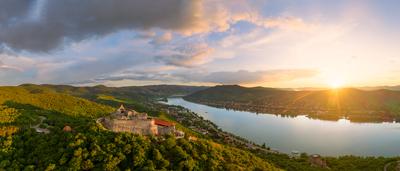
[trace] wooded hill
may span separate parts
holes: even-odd
[[[167,97],[175,95],[187,95],[195,92],[201,90],[208,88],[203,86],[191,86],[169,85],[159,85],[139,86],[117,87],[108,87],[103,85],[99,85],[91,87],[78,87],[66,85],[52,85],[46,84],[42,85],[28,84],[24,84],[20,86],[22,87],[34,89],[44,89],[61,93],[88,98],[92,98],[102,94],[111,95],[121,98],[137,98],[138,100],[154,98],[160,98]]]

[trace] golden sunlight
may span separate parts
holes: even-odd
[[[344,86],[345,82],[343,79],[337,78],[332,78],[334,79],[330,79],[328,82],[329,87],[333,89],[343,88],[342,87]]]

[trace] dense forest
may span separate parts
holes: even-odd
[[[337,120],[344,117],[355,122],[376,122],[391,121],[395,120],[400,121],[400,91],[384,90],[376,90],[366,91],[357,89],[349,88],[327,90],[305,91],[293,91],[260,87],[248,88],[235,85],[229,85],[225,86],[218,86],[198,91],[183,98],[190,101],[218,107],[262,113],[267,113],[289,115],[293,116],[306,114],[310,117],[314,118],[332,120]]]
[[[198,136],[194,141],[188,137],[177,139],[173,136],[159,137],[134,135],[130,133],[117,133],[106,130],[100,125],[95,122],[95,118],[108,114],[122,103],[141,112],[147,112],[152,116],[159,116],[168,119],[175,119],[165,112],[168,106],[156,105],[154,100],[162,98],[166,94],[152,95],[142,100],[137,100],[138,95],[130,97],[119,92],[103,91],[97,94],[91,90],[99,87],[83,88],[92,91],[84,93],[76,93],[77,87],[66,86],[71,90],[59,89],[60,86],[52,86],[25,85],[14,87],[0,87],[0,170],[235,170],[372,170],[380,170],[387,163],[395,161],[399,158],[385,158],[346,156],[338,158],[332,157],[323,157],[330,168],[310,166],[308,154],[304,154],[299,158],[294,159],[285,154],[265,153],[265,150],[243,148],[218,140],[217,137],[201,135],[189,127],[185,127],[187,120],[171,120],[176,122],[181,130],[185,131],[187,135]],[[207,126],[213,123],[198,118],[195,124]],[[193,118],[194,113],[190,113],[187,118]],[[181,107],[176,110],[188,112]],[[170,94],[181,90],[171,90]]]
[[[169,85],[157,85],[139,86],[117,87],[109,87],[102,85],[91,87],[77,87],[66,85],[51,85],[47,84],[41,85],[28,84],[24,84],[20,86],[29,89],[45,89],[49,91],[54,91],[60,93],[68,94],[85,98],[94,99],[99,95],[104,95],[102,94],[110,95],[121,98],[130,99],[140,100],[144,100],[152,98],[156,98],[167,97],[175,95],[187,95],[195,92],[201,90],[208,88],[203,86],[191,86]]]

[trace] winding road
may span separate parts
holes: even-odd
[[[40,122],[36,125],[30,127],[33,128],[37,131],[36,132],[40,133],[44,133],[46,134],[50,133],[50,130],[43,128],[38,127],[42,124],[45,119],[47,119],[47,118],[43,116],[39,116]]]
[[[400,169],[399,170],[400,166],[400,159],[399,161],[395,161],[387,163],[384,167],[384,171],[387,171],[388,168],[391,164],[396,163],[397,163],[396,171],[399,171]]]

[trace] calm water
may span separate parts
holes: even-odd
[[[293,118],[283,117],[267,114],[257,114],[250,112],[246,112],[221,109],[186,101],[181,98],[169,98],[167,104],[183,106],[195,112],[218,125],[222,129],[248,139],[254,142],[261,144],[265,142],[269,146],[282,152],[289,153],[294,150],[302,152],[322,154],[328,156],[348,155],[379,156],[400,156],[400,123],[352,123],[347,120],[331,121],[326,121],[310,119],[304,116],[300,116]]]

